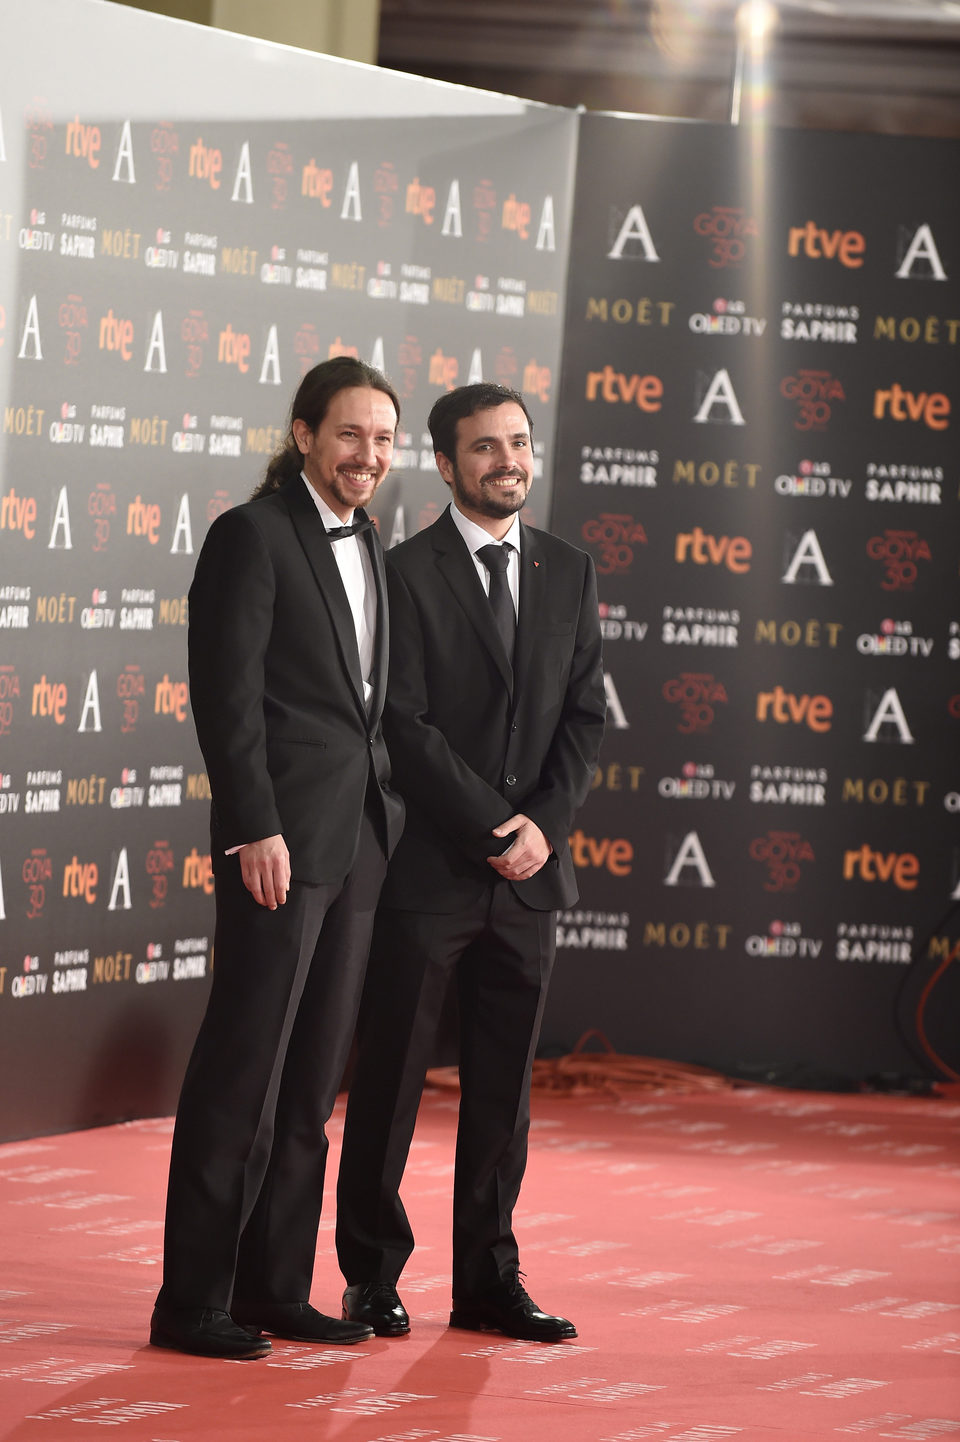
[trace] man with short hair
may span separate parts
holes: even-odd
[[[174,1135],[166,1213],[163,1284],[150,1325],[152,1344],[200,1355],[244,1359],[270,1352],[264,1333],[312,1343],[353,1343],[372,1336],[370,1326],[323,1315],[309,1305],[327,1149],[326,1129],[352,1039],[375,909],[386,863],[402,826],[403,805],[388,787],[389,767],[380,724],[386,679],[387,607],[381,548],[363,509],[389,470],[400,403],[385,377],[360,361],[340,356],[308,371],[295,396],[288,439],[252,500],[217,517],[207,534],[190,593],[189,659],[192,706],[212,792],[212,851],[216,899],[215,968],[209,1003],[184,1080]]]
[[[349,1097],[338,1185],[337,1253],[347,1283],[342,1314],[388,1337],[409,1331],[409,1318],[395,1287],[414,1243],[399,1191],[430,1053],[448,982],[454,977],[458,991],[461,1095],[454,1187],[452,1326],[551,1342],[577,1336],[571,1321],[542,1312],[521,1286],[512,1218],[526,1163],[531,1069],[555,950],[555,909],[571,905],[578,895],[566,836],[592,784],[606,711],[594,565],[584,552],[519,520],[534,473],[530,417],[518,392],[480,383],[441,396],[428,418],[439,470],[452,493],[452,506],[432,525],[387,555],[392,632],[390,674],[384,721],[396,785],[407,805],[407,823],[382,893],[361,1009],[357,1066]]]

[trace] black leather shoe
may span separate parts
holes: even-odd
[[[242,1325],[259,1329],[286,1340],[330,1344],[349,1345],[370,1339],[374,1334],[372,1326],[351,1321],[345,1321],[322,1314],[306,1302],[280,1303],[250,1303],[234,1302],[232,1309],[233,1318]]]
[[[410,1322],[408,1314],[400,1300],[395,1286],[390,1283],[373,1282],[348,1286],[343,1295],[343,1317],[358,1323],[367,1323],[377,1336],[394,1337],[407,1334],[410,1330]]]
[[[478,1297],[466,1299],[454,1298],[449,1326],[468,1330],[485,1331],[494,1330],[524,1341],[557,1342],[577,1338],[577,1332],[573,1324],[565,1318],[544,1313],[530,1297],[518,1280],[507,1280]]]
[[[151,1321],[150,1342],[153,1346],[175,1350],[194,1355],[239,1360],[260,1358],[271,1353],[271,1344],[266,1338],[251,1334],[235,1322],[226,1311],[207,1308],[171,1308],[156,1306]]]

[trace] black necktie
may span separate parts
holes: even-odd
[[[373,520],[369,517],[364,517],[358,521],[354,521],[351,525],[325,529],[327,537],[332,540],[337,540],[357,534],[373,526]]]
[[[512,661],[516,629],[516,615],[507,577],[507,571],[512,547],[507,543],[486,545],[478,549],[476,554],[489,572],[489,599],[498,630],[508,657]]]

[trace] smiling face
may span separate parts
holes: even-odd
[[[480,410],[458,421],[456,428],[456,457],[450,458],[438,452],[436,459],[442,478],[450,485],[458,507],[467,517],[499,539],[505,535],[515,514],[524,506],[532,479],[533,461],[529,425],[522,409],[512,401],[492,408]]]
[[[368,386],[344,387],[334,395],[322,420],[313,432],[303,419],[293,422],[293,435],[303,459],[303,470],[309,482],[340,519],[346,521],[355,507],[367,504],[387,474],[392,460],[397,416],[390,396]]]

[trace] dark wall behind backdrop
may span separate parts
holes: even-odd
[[[610,728],[601,773],[573,838],[584,900],[560,921],[560,960],[544,1040],[563,1045],[597,1023],[618,1047],[749,1069],[803,1065],[850,1077],[915,1067],[894,1026],[894,996],[916,951],[918,985],[949,949],[949,928],[919,947],[950,906],[960,878],[955,837],[958,615],[955,445],[958,213],[943,176],[956,173],[956,146],[729,129],[571,114],[385,74],[78,0],[44,0],[6,22],[0,73],[0,633],[0,1136],[21,1135],[170,1109],[209,983],[212,933],[206,779],[192,733],[185,687],[185,594],[209,519],[248,494],[281,434],[288,402],[303,369],[344,348],[385,366],[406,406],[396,464],[376,508],[385,545],[425,525],[445,503],[422,427],[441,388],[483,376],[522,388],[536,420],[539,471],[530,513],[563,532],[596,556],[608,645]],[[941,1005],[927,1009],[931,1038],[949,1044]]]

